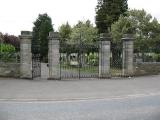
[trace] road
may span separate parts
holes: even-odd
[[[98,99],[86,100],[78,100],[58,101],[1,101],[0,104],[0,120],[160,120],[160,94],[149,95],[145,95],[133,96],[113,98]]]
[[[91,79],[69,80],[61,80],[57,81],[47,80],[30,80],[16,79],[4,78],[0,78],[0,100],[53,100],[51,101],[58,100],[68,100],[72,99],[76,100],[83,99],[100,99],[122,96],[134,95],[141,94],[145,94],[160,93],[160,76],[149,76],[145,77],[130,78],[112,79],[105,79],[107,80],[99,79]]]

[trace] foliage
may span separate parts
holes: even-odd
[[[32,44],[39,46],[41,57],[41,59],[43,59],[47,57],[48,53],[48,36],[50,31],[53,31],[52,21],[50,17],[45,13],[46,14],[39,14],[39,15],[35,22],[34,21],[33,34],[33,39]],[[34,52],[38,52],[36,51],[31,51]],[[36,48],[37,50],[39,49],[37,48]]]
[[[89,53],[88,57],[87,55],[88,59],[88,64],[93,65],[95,66],[99,64],[98,61],[99,63],[99,58],[97,53]]]
[[[8,44],[13,45],[16,49],[16,51],[19,51],[20,49],[20,40],[17,36],[6,34],[2,35],[4,34],[0,33],[0,43]]]
[[[16,52],[16,49],[13,45],[9,44],[3,44],[5,43],[1,44],[0,45],[0,61],[6,62],[17,61],[18,57],[17,59],[18,55]]]
[[[67,23],[62,25],[59,30],[61,38],[60,53],[66,53],[66,55],[69,56],[69,54],[74,53],[78,53],[80,54],[79,55],[84,53],[89,54],[91,52],[98,52],[97,41],[96,43],[98,34],[97,33],[97,29],[93,26],[89,20],[85,21],[79,21],[75,26],[74,24],[73,28]],[[97,63],[95,59],[92,59],[92,61],[89,61],[95,64]],[[67,61],[68,61],[68,57],[67,57]],[[82,53],[79,53],[80,51]]]
[[[111,31],[113,39],[112,43],[113,41],[113,43],[117,43],[121,42],[121,37],[122,39],[123,34],[134,34],[136,30],[135,25],[134,27],[135,23],[135,21],[131,18],[133,17],[130,17],[126,16],[128,17],[120,16],[119,20],[112,25],[111,27],[112,27]]]
[[[20,39],[17,37],[13,35],[11,35],[5,34],[4,36],[3,34],[3,39],[5,44],[9,44],[13,45],[16,49],[18,51],[20,51]]]
[[[93,26],[89,20],[85,21],[79,21],[72,29],[71,38],[70,42],[74,42],[77,43],[81,41],[81,42],[88,43],[94,43],[92,42],[97,41],[97,29]]]
[[[9,44],[0,44],[0,50],[1,54],[3,52],[15,52],[15,47],[13,45]]]
[[[119,43],[121,40],[123,34],[128,33],[132,33],[134,34],[136,39],[135,38],[134,44],[135,42],[135,51],[139,51],[140,50],[145,51],[146,47],[147,49],[152,48],[158,48],[160,51],[159,47],[160,49],[160,25],[156,19],[157,18],[152,19],[152,16],[149,14],[144,10],[139,10],[133,9],[135,10],[130,10],[126,13],[127,15],[126,17],[122,16],[119,19],[119,20],[112,25],[112,31],[113,42],[115,43]]]
[[[4,41],[3,40],[3,35],[0,31],[0,42]]]
[[[70,44],[64,43],[66,44],[61,44],[60,51],[60,53],[68,53],[68,54],[76,52],[77,54],[79,51],[79,50],[83,53],[98,52],[99,50],[97,43],[89,44],[82,44],[84,43],[80,44]]]
[[[59,33],[62,41],[68,41],[66,40],[70,39],[72,31],[72,29],[68,22],[66,24],[62,24],[59,29]]]
[[[127,12],[128,7],[127,0],[98,0],[98,4],[96,8],[96,23],[98,30],[99,33],[105,33],[110,31],[111,26],[114,22],[118,20],[120,15],[125,15],[126,10]]]

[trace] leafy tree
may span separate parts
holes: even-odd
[[[68,41],[66,40],[70,39],[72,31],[72,29],[68,22],[66,24],[62,24],[59,29],[59,33],[62,41]]]
[[[0,31],[0,44],[3,40],[3,35]]]
[[[122,16],[119,19],[119,20],[112,25],[112,31],[113,42],[115,43],[119,43],[121,40],[123,34],[128,33],[133,33],[135,36],[136,40],[134,41],[135,45],[135,49],[138,50],[145,50],[146,48],[157,47],[155,46],[159,45],[160,41],[159,32],[160,34],[160,25],[155,17],[154,19],[151,18],[153,17],[144,10],[139,10],[133,9],[135,10],[129,10],[126,17]]]
[[[5,44],[4,43],[0,44],[1,48],[0,46],[1,49],[0,50],[2,52],[15,52],[15,47],[14,46],[10,44]]]
[[[41,59],[45,59],[47,57],[48,53],[48,36],[50,31],[53,31],[52,21],[50,17],[45,13],[46,14],[39,14],[39,15],[35,22],[34,21],[33,34],[33,39],[32,44],[34,44],[34,47],[32,47],[36,49],[35,50],[31,52],[40,52],[41,56]],[[38,49],[39,47],[39,51],[37,51]]]
[[[81,41],[81,42],[88,43],[92,43],[97,40],[97,30],[89,20],[85,21],[80,21],[73,27],[71,35],[71,42],[77,42],[77,43]]]
[[[118,20],[120,15],[125,15],[126,10],[127,12],[128,7],[127,0],[98,0],[98,4],[96,8],[96,23],[98,30],[99,33],[105,33],[110,31],[111,27],[111,26],[114,22]]]
[[[0,46],[0,61],[7,62],[15,61],[16,60],[18,56],[17,56],[15,47],[13,45],[9,44],[1,43]]]
[[[7,34],[3,35],[4,34],[0,33],[0,43],[8,44],[13,45],[16,49],[16,51],[19,51],[20,49],[20,39],[16,36]]]
[[[147,45],[153,48],[158,50],[159,51],[156,51],[160,53],[160,25],[156,18],[154,18],[150,25],[151,26],[147,29],[149,29],[148,36],[148,44],[150,45]]]
[[[4,36],[3,34],[3,41],[5,44],[9,44],[14,46],[16,49],[16,51],[20,51],[20,40],[17,36],[5,34]]]
[[[81,49],[81,54],[80,52],[79,56],[82,55],[84,59],[85,53],[89,53],[98,50],[95,48],[93,48],[93,45],[96,45],[91,43],[95,43],[93,42],[97,41],[97,29],[93,26],[89,20],[85,21],[79,21],[76,25],[72,26],[74,27],[72,28],[66,24],[67,25],[62,25],[60,30],[60,34],[63,39],[64,37],[64,39],[63,43],[67,43],[65,44],[61,44],[60,51],[66,53],[67,55],[67,62],[69,65],[69,56],[70,54],[75,52],[79,53],[79,47],[80,47],[79,43],[81,43],[85,45],[85,44],[90,44],[90,48],[89,45],[86,45],[89,47],[84,47],[84,49]],[[83,67],[83,64],[82,65]]]

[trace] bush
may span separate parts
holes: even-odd
[[[20,58],[18,53],[16,53],[16,49],[13,45],[7,44],[0,44],[0,60],[4,62],[11,62],[15,61],[15,62],[19,60],[19,58]]]
[[[156,62],[160,62],[160,54],[156,53],[158,54],[155,53],[153,56],[153,60]]]
[[[88,62],[90,65],[94,65],[94,66],[98,65],[98,54],[94,53],[90,53],[88,57]]]
[[[15,47],[13,45],[9,44],[0,44],[0,51],[1,53],[8,52],[15,52]]]
[[[3,42],[8,45],[9,44],[14,46],[17,52],[18,51],[19,51],[20,46],[20,42],[19,38],[13,35],[10,35],[7,34],[3,35]]]

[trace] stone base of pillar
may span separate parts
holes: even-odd
[[[126,68],[124,71],[123,69],[123,76],[127,77],[131,77],[134,76],[134,72],[133,71],[129,72]]]
[[[53,78],[48,78],[48,80],[60,80],[60,78],[58,77],[51,77]]]
[[[21,73],[20,76],[21,79],[32,79],[32,73],[24,74]]]
[[[32,79],[32,77],[20,76],[20,79]]]
[[[101,79],[110,79],[111,78],[111,74],[100,74],[99,77]]]

